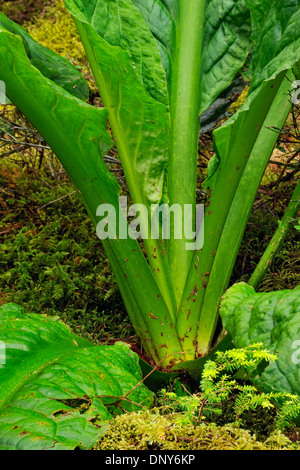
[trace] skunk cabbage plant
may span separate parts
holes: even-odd
[[[154,362],[165,368],[180,367],[207,354],[214,343],[221,299],[228,286],[241,241],[261,180],[278,137],[271,127],[282,128],[291,110],[291,91],[296,80],[300,53],[300,1],[292,0],[66,0],[66,7],[74,19],[104,107],[93,107],[87,103],[88,91],[86,83],[72,64],[37,43],[19,26],[0,13],[0,79],[5,83],[8,97],[33,124],[52,148],[72,180],[96,228],[114,273],[127,310],[145,351]],[[208,195],[203,214],[196,198],[197,160],[201,117],[246,68],[251,81],[246,101],[242,107],[213,132],[215,154],[208,165],[208,176],[201,189]],[[117,148],[132,203],[129,211],[121,203],[126,199],[119,184],[104,162],[103,156],[113,147]],[[127,217],[138,214],[135,229]]]

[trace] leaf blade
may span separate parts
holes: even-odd
[[[228,289],[223,298],[220,311],[225,327],[232,336],[235,347],[244,347],[261,341],[271,353],[276,353],[278,359],[267,366],[260,376],[255,376],[253,380],[261,390],[268,392],[275,391],[290,392],[300,396],[298,360],[292,359],[295,351],[294,341],[298,341],[298,334],[300,322],[300,290],[299,286],[294,289],[267,293],[256,293],[253,288],[242,283],[238,283]]]
[[[0,448],[21,449],[73,449],[77,447],[88,449],[92,447],[103,432],[102,426],[112,416],[106,407],[120,397],[123,407],[129,410],[139,408],[133,403],[143,403],[146,407],[152,402],[152,394],[142,385],[136,386],[143,377],[138,366],[138,358],[125,343],[119,343],[114,346],[97,346],[73,334],[68,327],[59,321],[36,314],[24,314],[23,309],[10,303],[0,307],[0,331],[6,345],[7,353],[5,367],[0,369],[0,390],[1,394],[0,417],[1,430]],[[65,403],[79,399],[87,405],[69,405]],[[131,401],[122,401],[122,397],[128,394]]]
[[[138,10],[129,0],[113,3],[113,7],[117,9],[121,4],[120,19],[114,10],[109,12],[110,2],[105,1],[100,4],[95,0],[87,6],[86,2],[80,1],[67,0],[66,5],[73,17],[77,26],[99,89],[101,97],[108,112],[109,117],[130,192],[134,202],[148,204],[161,202],[163,193],[164,171],[168,162],[169,120],[166,97],[166,86],[161,78],[163,70],[159,62],[159,54],[155,41],[143,20]],[[147,66],[144,71],[142,67],[146,54],[153,58],[153,68],[154,72],[149,75]],[[132,26],[132,30],[123,27],[127,20],[131,26],[131,16],[137,19],[137,25]],[[136,51],[141,34],[147,46],[142,45],[139,57]],[[117,37],[109,30],[111,24],[113,31],[123,30]],[[160,99],[156,94],[159,90],[163,90],[164,99]],[[158,75],[161,86],[153,79]],[[132,40],[133,31],[138,35]],[[108,17],[102,16],[106,12]]]
[[[236,75],[242,68],[246,60],[251,48],[251,24],[249,11],[244,0],[240,1],[226,0],[214,0],[209,2],[206,11],[206,18],[204,34],[203,53],[203,60],[201,72],[200,83],[201,93],[199,114],[201,115],[218,97],[232,82]]]

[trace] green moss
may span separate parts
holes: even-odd
[[[202,424],[195,428],[191,426],[178,426],[170,415],[163,416],[153,410],[135,413],[131,413],[121,416],[116,417],[110,424],[104,435],[95,446],[93,450],[207,450],[277,450],[290,449],[288,450],[300,449],[300,445],[294,443],[278,430],[263,442],[257,440],[255,436],[251,435],[249,431],[236,428],[231,425],[219,426]]]

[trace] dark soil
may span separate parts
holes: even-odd
[[[31,22],[32,18],[37,15],[43,15],[46,7],[52,4],[55,0],[42,1],[44,0],[13,0],[15,1],[1,0],[0,10],[6,13],[9,7],[10,15],[10,19],[19,24],[23,24],[25,22]]]

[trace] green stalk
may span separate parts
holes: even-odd
[[[199,328],[200,314],[203,320],[203,304],[209,284],[213,290],[212,269],[219,249],[219,245],[230,210],[232,203],[255,144],[259,153],[259,148],[256,143],[269,110],[280,87],[284,78],[284,72],[275,79],[266,83],[256,98],[252,101],[250,110],[241,113],[232,127],[222,127],[216,131],[222,134],[214,139],[221,159],[218,169],[207,183],[209,191],[209,202],[205,211],[204,228],[204,245],[202,249],[194,253],[191,266],[181,301],[180,310],[177,321],[177,330],[185,351],[194,347],[196,358],[204,352],[197,351],[196,345]],[[242,214],[241,219],[236,221],[228,240],[228,244],[237,244],[237,232],[243,216],[243,206],[241,201],[241,207]],[[210,310],[204,313],[206,319],[211,317],[208,328],[210,337],[216,317],[215,311]],[[223,272],[227,270],[226,257],[223,262],[220,257],[219,276],[223,277]],[[249,194],[249,182],[247,183],[244,196]],[[250,181],[255,181],[250,173]],[[274,132],[269,131],[272,135],[274,138]],[[232,255],[227,251],[226,256]],[[206,327],[201,324],[201,329]],[[263,101],[264,107],[260,106]]]
[[[281,221],[279,221],[278,229],[276,231],[254,271],[248,283],[248,284],[256,289],[264,277],[271,265],[287,235],[291,227],[291,224],[300,208],[300,180],[297,185],[290,202]]]
[[[135,295],[127,284],[126,280],[117,260],[114,255],[113,251],[108,244],[103,244],[108,260],[109,258],[110,265],[113,271],[128,315],[138,337],[140,338],[141,344],[148,356],[153,358],[156,363],[159,362],[159,356],[157,355],[157,351],[151,340],[149,333],[137,301],[136,300]]]
[[[206,0],[180,0],[180,16],[176,39],[176,53],[173,71],[173,79],[171,87],[170,109],[171,113],[171,139],[170,143],[171,151],[168,173],[168,191],[170,207],[174,204],[180,205],[183,213],[185,204],[191,204],[195,213],[197,153],[199,130],[199,121],[198,117],[200,96],[199,80],[201,67],[203,26]],[[174,221],[171,221],[171,239],[168,244],[168,256],[171,276],[174,288],[177,304],[179,304],[184,286],[191,262],[192,252],[187,250],[185,245],[189,241],[183,237],[179,239],[172,238],[174,231]]]
[[[270,127],[282,128],[291,110],[291,103],[289,95],[291,84],[289,79],[285,78],[274,100],[250,155],[227,216],[210,274],[201,311],[197,339],[197,349],[199,354],[204,354],[209,351],[215,330],[221,297],[228,286],[234,265],[254,201],[262,178],[278,137],[277,133],[270,129]],[[288,78],[293,78],[291,73]]]

